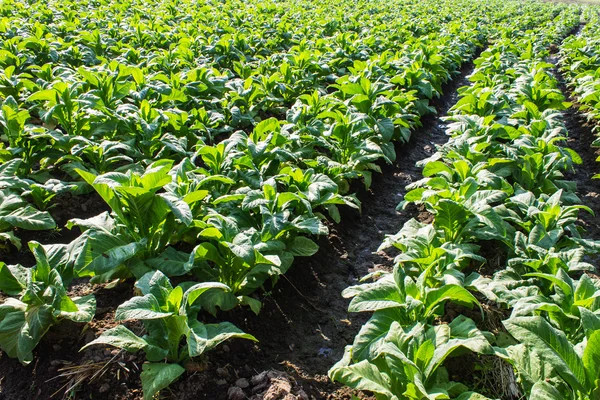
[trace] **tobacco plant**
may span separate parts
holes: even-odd
[[[143,295],[134,297],[118,307],[115,316],[116,321],[139,320],[143,322],[146,333],[140,337],[123,325],[119,325],[106,331],[99,337],[81,349],[96,345],[110,345],[131,352],[143,351],[148,362],[144,364],[141,376],[145,399],[151,399],[160,391],[178,379],[185,371],[185,366],[192,358],[201,356],[225,341],[234,338],[256,340],[253,336],[243,332],[229,322],[206,324],[198,320],[198,312],[202,309],[207,309],[215,313],[217,308],[222,306],[220,298],[231,291],[226,285],[214,282],[198,283],[182,283],[174,288],[167,277],[159,271],[147,273],[136,282],[136,287]]]
[[[80,323],[86,323],[91,321],[95,313],[96,303],[94,296],[72,297],[67,292],[70,280],[68,266],[58,262],[60,250],[53,248],[49,248],[50,253],[39,243],[31,241],[29,247],[36,260],[35,266],[28,268],[18,265],[8,265],[0,262],[0,290],[10,296],[0,306],[0,348],[7,353],[9,357],[17,357],[22,364],[29,364],[33,359],[33,351],[47,331],[54,325],[65,319]]]

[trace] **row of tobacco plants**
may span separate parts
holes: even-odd
[[[94,190],[111,210],[88,219],[72,218],[65,227],[82,233],[70,243],[27,243],[37,263],[28,266],[0,264],[0,290],[8,296],[0,306],[0,348],[26,365],[33,360],[35,348],[49,328],[64,319],[85,323],[95,318],[95,296],[74,297],[69,290],[72,282],[88,278],[93,285],[135,279],[135,295],[115,311],[115,325],[86,346],[109,345],[133,352],[143,351],[146,357],[141,378],[147,400],[184,374],[186,363],[231,338],[256,340],[230,323],[203,323],[203,315],[246,305],[259,314],[262,287],[271,285],[291,266],[295,256],[311,256],[319,249],[310,236],[327,234],[326,215],[339,222],[339,206],[361,207],[350,189],[352,180],[362,180],[367,187],[380,159],[390,162],[395,158],[394,143],[406,141],[422,116],[432,111],[430,100],[440,95],[442,87],[474,53],[485,36],[476,29],[516,13],[516,3],[510,8],[462,2],[406,2],[401,8],[385,2],[320,6],[306,4],[215,3],[199,9],[195,2],[159,2],[153,5],[134,2],[4,2],[0,8],[0,83],[2,140],[0,147],[0,237],[9,249],[20,248],[23,231],[55,229],[51,209],[65,193],[83,197]],[[137,335],[121,322],[140,319],[146,329]],[[560,7],[544,7],[548,13],[558,14]],[[369,12],[368,22],[359,17]]]
[[[145,398],[150,398],[184,374],[186,363],[232,338],[256,339],[228,322],[204,323],[204,316],[244,305],[259,314],[263,287],[270,288],[291,266],[295,256],[311,256],[319,249],[310,236],[328,234],[324,220],[340,221],[339,206],[361,208],[350,183],[358,180],[369,186],[372,173],[380,171],[377,161],[393,162],[396,143],[406,142],[423,116],[432,112],[431,102],[488,37],[507,31],[507,20],[520,30],[557,23],[557,36],[577,17],[575,9],[559,5],[512,2],[431,1],[335,3],[316,6],[313,2],[263,4],[257,1],[198,4],[192,1],[167,1],[150,4],[134,1],[9,1],[0,4],[0,130],[0,238],[10,253],[20,248],[26,230],[70,229],[81,234],[70,243],[27,243],[37,263],[25,266],[0,263],[0,290],[8,296],[0,306],[0,349],[25,364],[32,362],[36,347],[49,328],[64,319],[85,323],[95,318],[94,294],[78,298],[70,292],[71,283],[85,279],[108,288],[128,279],[135,282],[135,295],[115,310],[115,325],[86,346],[108,345],[146,354],[141,377]],[[63,227],[56,227],[51,211],[62,195],[86,196],[95,191],[110,210],[87,219],[74,217]],[[499,162],[492,169],[506,194],[514,195],[501,177],[517,169],[524,183],[543,175],[546,164],[536,165],[537,152],[525,169],[521,159]],[[481,105],[524,121],[534,114],[509,114],[528,95],[511,93],[499,100],[486,95]],[[525,74],[518,61],[522,45],[510,44],[514,51],[497,51],[488,68],[505,71],[506,63],[515,62],[514,78]],[[487,198],[465,210],[490,224],[505,225],[483,205]],[[551,86],[531,95],[540,107],[559,104]],[[555,144],[547,147],[549,168],[567,167],[568,150],[554,158]],[[448,243],[461,243],[463,214],[460,220],[449,219]],[[470,196],[477,187],[468,185],[439,204],[462,207],[461,196]],[[457,246],[450,249],[460,268],[475,248]],[[546,193],[557,185],[566,185],[561,199],[572,199],[570,187],[551,176],[544,182]],[[133,333],[121,322],[141,320],[145,331]],[[536,85],[551,85],[542,68]],[[535,61],[541,46],[523,50]],[[482,224],[472,228],[482,235],[493,233]],[[531,135],[546,131],[537,119]],[[517,143],[514,152],[525,151],[526,145]],[[446,286],[461,296],[458,284]],[[436,305],[427,314],[437,315]]]
[[[585,256],[600,251],[600,243],[586,238],[576,222],[579,212],[592,212],[575,195],[576,186],[562,175],[582,161],[574,151],[562,146],[567,136],[561,112],[572,105],[566,102],[551,71],[554,66],[544,61],[550,44],[559,42],[581,21],[578,12],[566,12],[532,30],[514,35],[514,28],[508,28],[475,62],[476,67],[470,78],[472,85],[460,90],[460,98],[448,116],[449,143],[439,147],[437,154],[421,162],[424,178],[410,185],[402,206],[412,202],[422,206],[435,217],[429,225],[410,219],[398,233],[385,239],[380,249],[394,247],[400,250],[392,271],[377,271],[364,278],[367,282],[347,288],[343,294],[351,299],[350,312],[374,312],[343,357],[330,371],[330,378],[356,389],[372,391],[378,399],[483,399],[489,395],[507,398],[554,399],[596,399],[600,392],[600,281]],[[497,357],[513,367],[503,381],[479,388],[475,378],[463,383],[451,381],[451,374],[469,378],[459,371],[450,371],[443,365],[450,356],[460,356],[469,364],[481,357]],[[503,316],[500,327],[487,322],[490,307]],[[474,313],[467,309],[481,311],[482,318],[469,319]],[[478,272],[493,270],[487,277]]]
[[[591,123],[595,126],[594,131],[598,132],[600,125],[600,17],[596,8],[587,8],[586,13],[586,23],[579,35],[569,37],[562,45],[560,49],[560,59],[561,69],[571,89],[580,109],[588,118]],[[597,141],[592,144],[597,147],[600,143]]]

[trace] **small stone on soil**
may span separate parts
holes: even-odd
[[[228,399],[231,400],[242,400],[246,399],[246,395],[242,389],[236,386],[232,387],[230,387],[228,391]]]
[[[230,375],[226,368],[220,367],[216,369],[216,371],[218,375],[224,378],[226,378],[230,377]]]
[[[247,379],[243,378],[241,378],[237,380],[236,379],[235,386],[240,388],[243,389],[247,388],[250,385]]]
[[[251,384],[254,386],[259,385],[259,384],[264,382],[267,378],[267,371],[264,371],[259,374],[252,377],[251,380]]]

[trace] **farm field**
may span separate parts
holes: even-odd
[[[600,7],[594,5],[511,0],[225,1],[6,0],[0,3],[0,399],[208,399],[251,400],[595,399],[600,397],[600,157]]]

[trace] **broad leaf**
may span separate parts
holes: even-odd
[[[563,332],[558,330],[550,325],[544,318],[537,316],[530,317],[515,317],[503,322],[507,330],[518,340],[539,350],[541,356],[548,360],[554,367],[564,380],[577,390],[585,391],[585,387],[587,384],[587,379],[583,363],[570,343]]]
[[[177,364],[173,364],[145,363],[142,367],[142,372],[140,376],[141,378],[144,395],[144,400],[152,400],[159,391],[167,387],[181,376],[185,372],[184,368]]]
[[[209,350],[213,349],[224,341],[234,338],[249,339],[247,340],[258,341],[255,337],[242,331],[232,324],[228,322],[224,322],[216,324],[204,324],[198,321],[195,321],[190,324],[190,328],[188,335],[188,349],[191,357],[195,357],[200,355]]]

